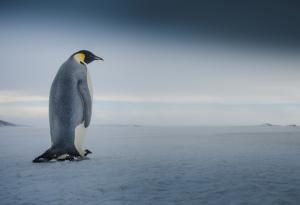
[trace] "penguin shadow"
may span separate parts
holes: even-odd
[[[86,155],[93,153],[90,150],[86,149],[85,151],[85,155],[83,156],[79,155],[67,154],[61,154],[53,153],[52,147],[46,151],[46,152],[32,160],[33,163],[43,163],[47,162],[68,161],[80,161],[85,160],[90,158]]]
[[[91,158],[86,156],[82,157],[81,157],[69,159],[57,159],[45,160],[41,160],[38,161],[36,160],[31,161],[34,163],[42,164],[40,163],[46,164],[59,163],[67,161],[72,162],[78,162],[87,160],[91,160]]]

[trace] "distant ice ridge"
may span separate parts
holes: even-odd
[[[17,125],[6,121],[0,120],[0,127],[9,126],[17,126]]]
[[[276,126],[284,126],[284,125],[273,124],[269,123],[265,123],[260,125],[263,127],[267,127]],[[288,125],[285,126],[291,127],[299,127],[295,124],[290,124]]]

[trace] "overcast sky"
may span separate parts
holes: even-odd
[[[105,62],[93,62],[89,66],[94,86],[94,96],[93,124],[186,125],[250,125],[268,122],[279,124],[300,123],[300,72],[299,68],[300,62],[298,47],[300,33],[298,25],[299,21],[299,13],[295,12],[293,3],[271,3],[258,1],[248,4],[238,4],[233,1],[229,4],[192,1],[188,4],[184,4],[179,1],[170,2],[148,1],[73,1],[72,5],[67,1],[60,3],[51,1],[0,1],[0,46],[1,71],[0,80],[0,119],[26,124],[48,124],[48,96],[52,81],[60,65],[76,50],[87,49],[104,58]]]

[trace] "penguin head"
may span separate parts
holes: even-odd
[[[94,61],[95,60],[101,60],[103,61],[104,59],[100,57],[97,56],[91,52],[86,50],[83,50],[79,51],[73,54],[72,57],[74,57],[78,62],[83,63],[89,64],[90,63]]]

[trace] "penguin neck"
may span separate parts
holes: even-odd
[[[81,53],[79,53],[75,55],[74,54],[73,59],[75,59],[76,62],[80,64],[82,64],[86,66],[87,65],[84,61],[85,55]]]

